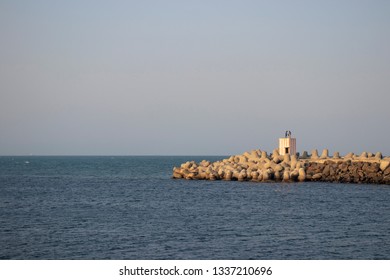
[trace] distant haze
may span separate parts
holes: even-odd
[[[286,130],[291,130],[299,151],[328,148],[342,153],[381,152],[390,156],[390,1],[227,1],[145,1],[0,1],[0,155],[231,155],[254,149],[272,151]]]

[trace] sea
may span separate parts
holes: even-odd
[[[251,259],[284,260],[297,260],[350,259],[355,260],[390,259],[390,185],[318,183],[264,183],[254,182],[175,180],[171,178],[173,167],[192,160],[199,162],[203,159],[214,161],[227,157],[219,156],[39,156],[18,157],[3,156],[0,160],[0,259],[43,260],[57,259],[72,260],[97,259],[137,260],[156,259],[184,260],[193,259],[247,260]]]

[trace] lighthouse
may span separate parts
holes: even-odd
[[[293,155],[297,154],[296,153],[296,138],[292,138],[291,135],[291,131],[286,131],[285,133],[285,137],[283,138],[279,138],[279,154],[282,155],[288,154]]]

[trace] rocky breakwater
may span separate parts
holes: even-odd
[[[259,150],[252,150],[241,155],[237,155],[215,162],[211,162],[204,160],[198,163],[191,161],[181,164],[181,167],[173,167],[173,178],[177,179],[198,180],[228,180],[266,182],[273,182],[277,181],[290,182],[318,181],[327,182],[350,183],[361,183],[390,184],[390,157],[383,157],[381,153],[374,154],[365,152],[359,155],[350,153],[342,157],[337,151],[330,157],[327,148],[319,155],[317,150],[313,150],[310,155],[305,151],[302,156],[294,155],[279,155],[278,150],[276,148],[272,154]]]

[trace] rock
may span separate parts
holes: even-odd
[[[247,170],[247,172],[250,172],[255,171],[259,168],[256,167],[259,165],[256,164],[252,164],[254,165],[250,165]]]
[[[258,161],[252,158],[250,159],[249,160],[247,164],[248,164],[248,169],[252,168],[258,164]]]
[[[302,159],[308,159],[309,157],[308,152],[307,151],[303,151],[302,157],[301,155],[300,158]]]
[[[267,152],[266,151],[262,151],[261,155],[261,159],[263,159],[267,158]]]
[[[283,162],[279,164],[285,169],[288,168],[290,168],[290,166],[288,162]]]
[[[297,156],[295,155],[293,155],[292,154],[290,163],[291,169],[295,169],[296,168],[297,160]]]
[[[325,177],[328,177],[330,174],[330,166],[328,165],[326,165],[323,170],[322,172]]]
[[[283,170],[284,168],[279,164],[278,164],[272,169],[276,172],[279,172]]]
[[[199,172],[198,177],[200,180],[206,180],[207,179],[207,175],[206,172]]]
[[[379,152],[378,152],[375,154],[375,158],[381,160],[382,158],[382,154]]]
[[[260,181],[264,180],[263,179],[263,172],[260,170],[257,171],[259,175],[258,176],[257,180]]]
[[[318,159],[319,158],[318,153],[318,152],[315,148],[313,151],[312,149],[311,155],[311,159]]]
[[[239,164],[242,170],[243,169],[248,169],[249,168],[249,164],[247,163],[241,163]]]
[[[252,180],[251,171],[247,170],[246,173],[246,180]]]
[[[343,157],[345,158],[343,159],[352,159],[354,155],[355,154],[351,152],[349,153]]]
[[[191,180],[199,179],[198,178],[198,173],[196,172],[191,172],[187,175],[186,179]]]
[[[367,169],[366,167],[367,172],[376,173],[380,170],[380,164],[375,162],[373,163],[369,163],[369,165]]]
[[[331,165],[329,168],[329,176],[333,177],[336,173],[335,170],[337,167],[337,165]]]
[[[181,169],[180,173],[182,174],[184,178],[187,177],[190,172],[189,171],[189,170],[182,168]]]
[[[176,179],[182,179],[183,178],[182,174],[179,173],[175,171],[173,174],[173,178]]]
[[[301,167],[298,171],[298,179],[301,183],[302,182],[306,180],[306,173],[304,169],[302,168]]]
[[[282,161],[281,157],[283,158],[283,156],[280,156],[281,155],[273,157],[272,161],[276,163],[277,164],[278,164]]]
[[[290,159],[290,154],[285,154],[283,160],[283,162],[288,163],[290,162],[291,158]]]
[[[269,178],[270,180],[274,179],[274,171],[272,169],[268,169]]]
[[[285,181],[285,182],[290,180],[290,173],[288,171],[284,171],[283,176],[283,181]]]
[[[380,163],[380,169],[381,171],[385,171],[390,164],[390,162],[386,161],[383,161],[383,159]]]
[[[349,164],[346,162],[341,162],[338,166],[338,168],[339,172],[346,173],[348,169]]]
[[[264,165],[264,163],[262,162],[260,162],[256,165],[257,169],[261,169],[259,170],[263,169]]]
[[[248,158],[252,155],[248,152],[244,152],[242,155]]]
[[[278,181],[281,180],[282,176],[281,177],[281,172],[279,171],[275,171],[274,174],[274,179]]]
[[[280,154],[279,153],[278,149],[274,149],[272,154],[272,158],[279,157]]]
[[[312,176],[312,180],[317,180],[321,179],[323,175],[321,174],[323,173],[317,173]]]
[[[189,171],[192,172],[197,172],[199,168],[197,165],[192,165],[190,169],[189,167]]]
[[[267,169],[263,172],[262,173],[262,180],[264,181],[268,181],[270,179],[270,175],[268,169]]]
[[[334,152],[333,157],[333,159],[339,159],[340,157],[340,156],[339,152],[335,151],[337,152]]]
[[[271,164],[271,160],[270,162],[267,162],[262,166],[266,169],[271,168],[272,162]]]
[[[252,171],[251,174],[252,180],[257,180],[259,176],[259,173],[256,171]]]
[[[217,180],[217,174],[214,172],[213,172],[209,174],[209,180],[213,180],[211,181],[216,180]]]
[[[322,153],[320,158],[323,159],[325,159],[329,157],[328,153],[329,155],[329,153],[328,149],[324,149]]]
[[[365,152],[361,152],[363,153],[359,156],[360,159],[364,159],[368,158],[368,156],[367,152],[363,151]]]
[[[239,163],[243,163],[244,164],[248,162],[248,158],[245,156],[239,156]]]
[[[225,175],[224,179],[228,181],[231,181],[232,179],[233,172],[231,170],[227,170],[225,173]]]
[[[367,181],[371,183],[375,183],[376,184],[380,182],[382,178],[383,177],[378,174],[378,173],[375,172],[366,174],[367,176]]]
[[[297,180],[299,176],[299,171],[297,170],[292,170],[294,171],[290,172],[290,179],[293,181],[297,181]]]
[[[239,173],[238,177],[238,181],[244,181],[247,177],[247,175],[245,171],[243,170]]]
[[[259,151],[255,150],[252,150],[249,155],[248,158],[253,159],[258,159],[260,158]]]

